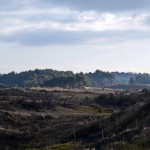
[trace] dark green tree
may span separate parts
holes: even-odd
[[[129,84],[131,85],[135,85],[136,83],[135,79],[131,78],[130,77]]]

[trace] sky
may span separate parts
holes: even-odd
[[[74,0],[0,0],[0,73],[7,73],[12,71],[19,72],[27,70],[40,69],[44,69],[46,68],[60,70],[71,70],[75,72],[92,72],[97,69],[107,71],[144,72],[150,73],[150,0]]]

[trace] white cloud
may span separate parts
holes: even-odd
[[[41,18],[41,20],[37,21],[25,19],[23,17],[19,17],[9,18],[9,16],[6,18],[2,20],[5,25],[5,27],[1,28],[0,31],[1,34],[6,33],[14,33],[19,31],[23,31],[26,32],[26,30],[32,31],[33,30],[45,29],[67,31],[97,31],[118,30],[132,30],[130,29],[137,30],[141,30],[146,31],[150,29],[145,23],[145,20],[150,17],[150,13],[144,13],[135,15],[131,14],[125,14],[105,13],[99,13],[92,11],[90,12],[76,12],[76,20],[72,22],[66,22],[55,20],[49,18],[43,22]],[[47,17],[49,16],[49,10],[35,10],[38,12],[34,12],[34,10],[31,11],[35,13],[31,13],[33,16],[41,13],[47,15]],[[24,10],[22,13],[15,13],[18,14],[25,14],[30,16],[28,10],[26,14]],[[56,13],[60,13],[61,11],[58,11],[54,10],[56,15]],[[74,13],[73,15],[68,17],[68,21],[71,17],[74,17]],[[51,12],[55,13],[51,9],[50,12]],[[68,10],[69,13],[72,10]],[[66,10],[62,11],[63,13]],[[52,17],[55,18],[55,17],[56,16]]]
[[[46,38],[52,38],[52,35],[55,36],[55,43],[59,44],[60,40],[61,42],[65,41],[64,45],[69,38],[68,36],[74,37],[75,42],[93,43],[99,43],[97,42],[103,43],[113,41],[128,40],[129,36],[124,35],[127,33],[132,35],[136,33],[139,37],[139,33],[143,32],[143,34],[150,32],[150,27],[146,20],[150,18],[150,13],[147,11],[141,11],[143,12],[138,11],[134,12],[135,11],[117,12],[103,12],[95,10],[88,10],[70,9],[68,5],[62,7],[59,5],[49,5],[47,8],[45,5],[55,3],[54,1],[49,1],[52,3],[47,3],[46,1],[42,2],[39,0],[35,4],[35,0],[30,1],[26,0],[19,1],[20,0],[14,0],[15,3],[19,2],[18,5],[26,5],[13,11],[5,9],[0,10],[0,17],[1,21],[0,32],[0,41],[10,42],[29,43],[27,38],[31,36],[32,38],[37,39],[37,34],[41,38],[40,40],[46,40]],[[66,40],[62,40],[60,34],[63,33]],[[41,3],[45,6],[44,8],[37,5]],[[36,44],[37,40],[33,40],[33,45]],[[113,36],[109,37],[110,32]],[[118,32],[123,33],[119,35],[118,36]],[[149,38],[150,37],[146,35],[145,38]],[[78,0],[77,4],[81,3]],[[61,2],[57,0],[56,3]],[[97,3],[95,0],[93,3]],[[134,37],[136,41],[136,37],[134,36]],[[51,41],[52,39],[46,41]]]

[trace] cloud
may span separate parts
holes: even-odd
[[[145,38],[149,38],[150,28],[149,22],[150,14],[147,10],[149,6],[150,2],[146,0],[131,0],[133,1],[107,0],[104,1],[100,0],[48,0],[11,0],[7,3],[0,0],[3,4],[0,8],[0,18],[1,22],[0,31],[0,42],[13,42],[22,44],[27,45],[33,45],[64,44],[80,44],[82,43],[87,44],[114,42],[126,41],[135,38],[134,40],[138,39],[141,35]],[[135,9],[143,9],[146,11],[132,11]]]
[[[105,11],[123,11],[134,10],[149,9],[150,7],[150,1],[148,0],[104,0],[106,1],[102,0],[10,0],[8,1],[0,0],[1,5],[0,6],[1,9],[13,9],[33,6],[36,7],[50,8],[54,7],[58,7],[73,8],[77,10],[90,10]]]
[[[22,32],[21,32],[7,36],[3,37],[2,39],[0,38],[2,42],[16,42],[25,45],[31,45],[35,46],[44,45],[49,45],[53,44],[57,45],[62,44],[73,44],[78,43],[78,44],[82,41],[83,43],[83,39],[86,37],[83,37],[81,33],[76,33],[60,31],[56,31],[43,29],[43,30],[32,31]]]
[[[102,0],[38,0],[41,1],[43,3],[45,2],[60,6],[60,5],[64,7],[69,7],[80,10],[89,10],[106,11],[123,11],[132,10],[145,9],[149,9],[150,5],[150,1],[146,0],[104,0],[106,1]]]
[[[12,19],[11,16],[9,16],[2,20],[3,24],[5,21],[5,27],[4,25],[2,29],[0,29],[0,33],[2,34],[6,31],[10,30],[10,34],[11,34],[11,30],[9,29],[12,29],[12,31],[23,30],[27,30],[25,29],[31,30],[42,29],[40,28],[68,31],[97,31],[118,30],[132,30],[130,29],[139,30],[149,30],[149,25],[148,27],[146,23],[145,25],[146,20],[150,18],[150,13],[136,13],[138,14],[131,13],[127,14],[121,13],[98,13],[94,11],[79,12],[75,12],[69,15],[68,15],[71,10],[67,10],[68,13],[66,13],[66,10],[61,10],[62,12],[60,16],[59,14],[57,19],[57,15],[51,15],[51,11],[49,14],[49,10],[44,10],[44,12],[40,10],[30,15],[27,15],[24,19],[24,15],[18,16],[14,16]],[[38,20],[36,19],[36,15],[41,15],[41,17],[45,17],[45,19],[42,19],[42,18]],[[22,14],[21,12],[18,14]]]
[[[12,34],[7,34],[3,36],[0,36],[0,41],[9,43],[13,42],[14,43],[18,43],[22,45],[33,46],[37,46],[56,45],[74,45],[74,44],[78,45],[85,44],[85,45],[92,44],[99,44],[104,45],[107,43],[108,45],[112,43],[124,43],[130,41],[139,41],[147,39],[149,39],[150,35],[150,32],[136,31],[130,30],[119,32],[121,31],[113,31],[113,30],[97,32],[98,31],[68,31],[58,30],[46,29],[42,28],[44,29],[32,30],[25,30],[17,32],[15,32]]]

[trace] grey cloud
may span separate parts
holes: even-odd
[[[122,11],[138,9],[145,9],[150,8],[150,1],[148,0],[41,0],[41,2],[49,2],[53,4],[58,4],[56,5],[70,7],[81,10],[89,10],[106,11]]]
[[[60,45],[87,44],[91,44],[88,42],[93,41],[96,39],[106,39],[105,41],[101,41],[97,44],[104,44],[114,42],[112,43],[117,43],[129,41],[133,41],[140,40],[149,39],[150,35],[150,32],[131,31],[124,31],[120,32],[118,31],[114,31],[94,32],[71,32],[63,31],[45,30],[36,30],[38,31],[34,31],[30,32],[26,31],[18,33],[15,33],[11,35],[6,36],[0,36],[0,41],[3,42],[13,42],[18,43],[24,45],[34,46],[53,45]]]
[[[150,17],[149,17],[145,20],[145,24],[149,26],[150,26]]]
[[[88,37],[83,37],[85,36],[81,33],[66,32],[62,31],[44,30],[37,30],[39,31],[28,32],[18,33],[7,36],[0,37],[0,41],[7,42],[16,42],[25,45],[34,45],[32,46],[41,45],[47,45],[54,44],[52,45],[59,44],[74,44],[82,42]]]
[[[11,11],[23,8],[24,6],[25,5],[21,5],[23,4],[21,3],[16,0],[10,0],[4,1],[6,0],[0,0],[0,10],[4,10]]]
[[[15,9],[28,6],[35,7],[43,7],[43,8],[47,7],[51,8],[56,6],[57,7],[67,7],[76,9],[81,10],[88,10],[107,11],[124,11],[133,10],[138,9],[136,10],[143,9],[149,9],[150,7],[150,1],[148,0],[29,0],[21,0],[23,1],[17,0],[11,0],[7,1],[3,0],[0,0],[0,9]],[[23,3],[24,2],[26,3]]]
[[[43,15],[39,15],[41,16],[35,15],[30,15],[25,18],[25,19],[30,21],[31,22],[37,22],[35,23],[41,22],[42,19],[43,22],[46,21],[44,22],[51,21],[64,23],[74,23],[78,21],[76,17],[73,15],[68,15],[66,16],[65,14],[64,16],[62,15],[57,16],[59,15],[56,16],[56,15],[49,14],[45,14]]]

